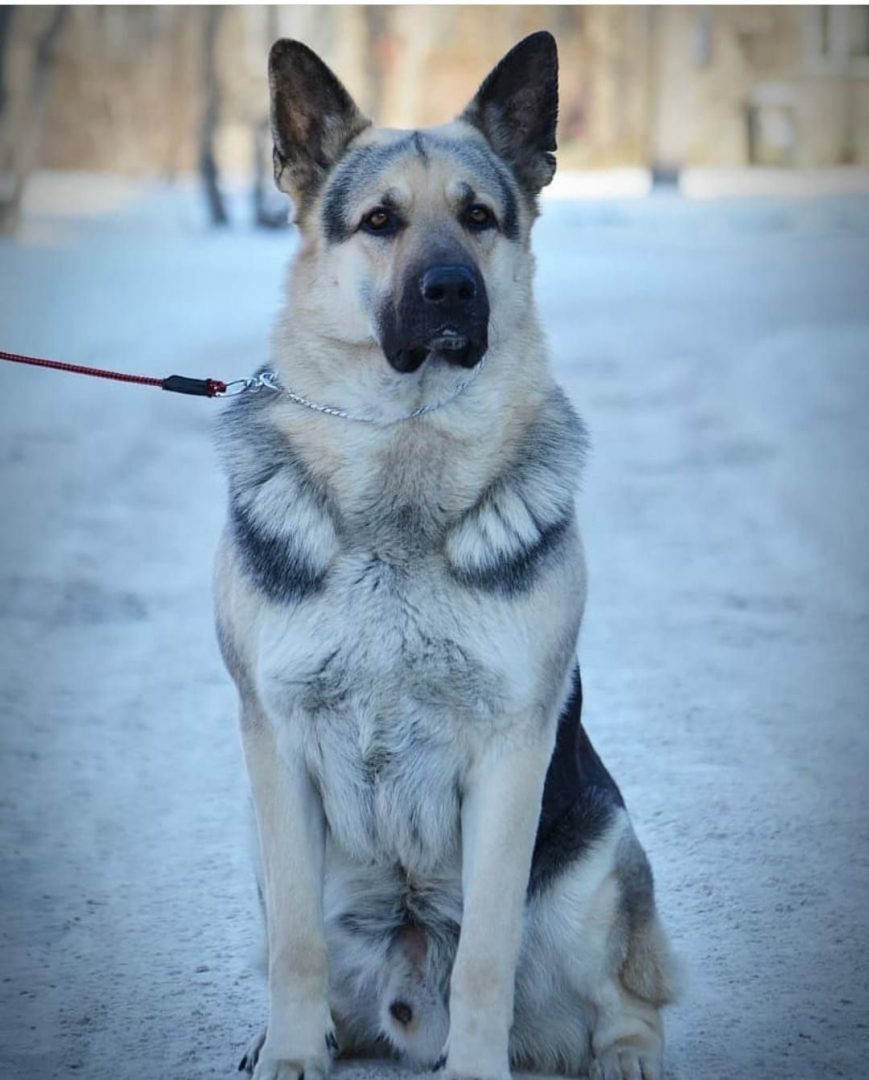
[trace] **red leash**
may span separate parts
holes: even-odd
[[[18,363],[64,371],[123,382],[157,387],[167,391],[191,395],[213,397],[223,396],[227,390],[227,384],[219,380],[211,379],[197,379],[176,375],[161,379],[154,377],[135,375],[23,355],[0,350],[0,359]]]

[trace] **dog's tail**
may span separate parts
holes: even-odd
[[[380,1023],[383,1033],[398,1053],[413,1065],[432,1068],[445,1047],[449,1024],[447,1000],[449,974],[452,962],[451,945],[417,924],[406,924],[395,935],[381,984]]]

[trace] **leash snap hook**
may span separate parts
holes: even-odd
[[[261,382],[256,378],[243,378],[228,382],[223,390],[219,392],[214,396],[221,397],[231,397],[238,396],[247,392],[258,392],[262,387]]]
[[[275,390],[281,389],[276,385],[275,378],[272,372],[266,371],[255,376],[234,380],[226,384],[225,388],[216,394],[217,397],[233,397],[248,393],[257,393],[264,389]]]

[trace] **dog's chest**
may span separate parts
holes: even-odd
[[[448,522],[472,504],[483,483],[478,475],[466,476],[448,454],[403,444],[378,457],[363,456],[329,475],[337,528],[326,546],[319,586],[266,613],[258,677],[264,702],[282,728],[288,754],[302,753],[319,788],[333,839],[352,858],[371,864],[401,863],[408,870],[427,873],[456,859],[459,837],[459,794],[475,751],[529,700],[528,649],[529,627],[517,618],[516,605],[458,583],[450,574],[444,544]],[[312,532],[311,521],[294,512],[293,523]]]
[[[447,588],[433,556],[413,559],[411,566],[389,562],[380,555],[362,549],[341,556],[330,572],[327,590],[301,605],[270,653],[269,695],[276,711],[286,718],[286,738],[299,745],[320,790],[332,838],[355,860],[370,863],[398,863],[422,873],[450,862],[458,852],[460,785],[475,745],[490,734],[494,720],[503,710],[503,679],[486,664]]]
[[[475,624],[446,586],[434,556],[416,558],[408,565],[387,561],[380,555],[361,549],[341,557],[330,572],[329,585],[322,595],[301,605],[271,657],[270,697],[286,721],[286,737],[300,743],[309,767],[319,787],[333,838],[352,857],[370,863],[398,863],[422,873],[450,862],[457,853],[460,785],[476,742],[489,734],[504,705],[504,676],[491,668],[467,629]]]

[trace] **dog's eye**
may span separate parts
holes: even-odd
[[[362,220],[361,227],[364,231],[374,234],[384,235],[396,231],[398,222],[394,214],[388,209],[384,207],[377,207],[366,215]]]
[[[463,214],[464,224],[470,229],[477,231],[481,231],[495,226],[495,219],[493,214],[487,207],[480,204],[473,204],[466,209]]]

